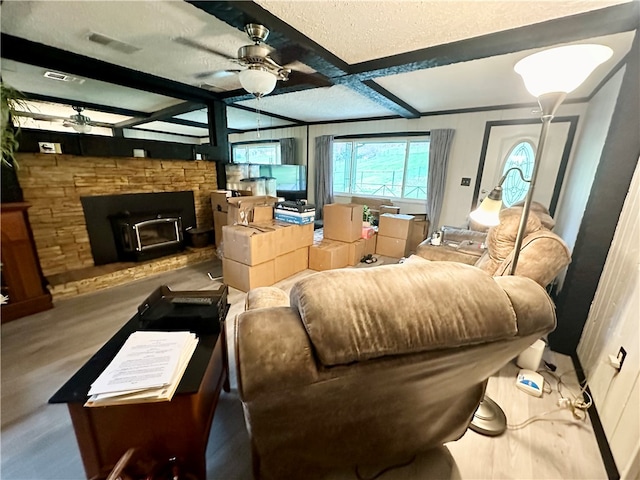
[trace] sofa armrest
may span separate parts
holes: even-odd
[[[313,383],[317,378],[317,369],[309,339],[297,311],[289,307],[276,307],[249,311],[239,314],[235,321],[235,348],[238,388],[241,399],[246,402],[263,393]]]
[[[248,292],[245,301],[245,311],[261,308],[280,307],[289,306],[289,295],[281,289],[277,287],[267,286],[269,287],[260,287],[252,289]]]
[[[429,238],[420,243],[416,249],[416,255],[431,261],[448,261],[470,265],[474,265],[483,254],[484,250],[475,245],[452,246],[445,244],[437,246],[431,244]]]

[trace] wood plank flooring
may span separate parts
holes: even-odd
[[[4,324],[1,330],[1,462],[0,479],[9,480],[83,479],[84,473],[66,405],[47,405],[48,398],[135,313],[137,306],[157,286],[165,284],[174,290],[198,290],[215,287],[207,274],[220,275],[220,262],[215,260],[147,278],[125,285],[57,302],[54,309]],[[448,444],[439,451],[420,456],[408,466],[389,471],[378,478],[384,480],[442,478],[471,479],[605,479],[606,475],[590,422],[575,421],[569,410],[562,410],[519,430],[509,430],[501,437],[487,437],[468,431],[460,440]],[[216,480],[251,480],[250,448],[240,403],[235,388],[235,370],[232,363],[231,392],[222,394],[215,415],[207,452],[208,479]],[[490,379],[487,393],[503,407],[511,425],[520,423],[533,416],[556,409],[558,390],[539,398],[531,397],[514,386],[518,367],[511,362]],[[245,294],[231,288],[229,320],[243,309]],[[560,373],[573,369],[569,357],[551,353],[550,360],[556,364]],[[312,271],[304,271],[281,283],[285,289]],[[333,479],[356,479],[355,472],[337,472]],[[564,379],[576,385],[575,375],[569,373]]]

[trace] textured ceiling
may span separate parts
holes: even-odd
[[[188,84],[200,83],[193,77],[200,73],[238,67],[234,63],[222,57],[194,49],[172,40],[178,37],[196,38],[200,43],[211,46],[234,57],[239,47],[250,43],[247,35],[184,1],[29,1],[15,0],[4,2],[2,6],[2,31],[9,34],[151,74]],[[92,31],[141,49],[133,53],[127,54],[91,41],[87,38]]]
[[[531,102],[532,97],[525,88],[522,79],[512,68],[522,58],[539,50],[531,50],[434,68],[377,78],[376,82],[404,101],[409,102],[420,111],[426,112],[525,103]],[[592,42],[610,46],[614,52],[613,57],[599,67],[584,83],[568,96],[568,100],[588,97],[593,90],[630,49],[634,34],[629,32],[591,39]],[[455,95],[442,95],[442,92],[455,92]],[[499,86],[501,88],[487,88],[487,85]]]
[[[103,1],[99,0],[61,1],[4,0],[0,5],[2,34],[122,67],[145,76],[137,83],[128,83],[132,75],[120,73],[119,82],[110,82],[82,66],[82,60],[60,69],[55,56],[36,59],[37,66],[3,58],[1,63],[3,80],[18,89],[46,98],[57,98],[68,107],[78,101],[91,106],[115,107],[154,115],[146,124],[137,119],[137,127],[201,137],[205,129],[198,125],[182,125],[162,121],[174,116],[177,120],[207,124],[207,112],[201,108],[214,91],[227,105],[228,128],[238,130],[255,129],[259,118],[262,128],[310,122],[397,116],[414,117],[428,112],[533,103],[513,69],[515,62],[532,51],[528,39],[545,48],[562,42],[552,40],[556,36],[570,36],[574,42],[598,41],[612,46],[615,54],[571,98],[586,98],[628,51],[634,32],[629,28],[607,27],[615,34],[589,39],[599,26],[592,13],[588,22],[544,30],[545,22],[619,4],[630,4],[629,0],[590,1],[392,0],[322,0],[234,2],[189,2],[174,0]],[[227,58],[250,41],[241,28],[246,18],[254,18],[273,29],[267,43],[299,53],[293,73],[318,71],[326,78],[319,88],[279,82],[276,91],[257,102],[241,90],[236,70],[244,68]],[[121,43],[130,52],[92,42],[87,38],[93,33],[107,36]],[[47,69],[76,76],[83,81],[67,83],[42,77]],[[144,87],[149,78],[173,83],[168,91]],[[175,86],[189,88],[200,98],[193,100],[171,89]],[[529,29],[521,35],[519,27],[541,25],[544,35]],[[175,41],[183,37],[204,47],[200,49]],[[192,105],[193,112],[180,108],[186,98]],[[491,35],[497,31],[509,34],[496,40]],[[169,108],[169,116],[155,115]],[[256,107],[264,113],[257,116]]]
[[[539,1],[508,0],[504,1],[479,0],[383,1],[367,0],[301,1],[257,0],[260,5],[349,64],[354,64],[501,31],[601,8],[631,0],[619,0],[599,1],[595,0]]]
[[[393,112],[377,104],[342,85],[336,85],[331,87],[321,88],[308,91],[295,92],[282,95],[264,97],[259,100],[255,99],[239,102],[239,104],[250,108],[259,109],[265,112],[277,113],[286,105],[289,116],[306,122],[317,122],[330,118],[351,119],[356,118],[386,116],[392,115]]]

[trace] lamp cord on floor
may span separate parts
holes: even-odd
[[[564,376],[576,370],[570,370],[565,372],[560,375],[556,375],[551,369],[547,368],[546,370],[539,370],[538,373],[542,374],[546,373],[553,377],[556,381],[556,389],[560,397],[557,402],[558,408],[543,413],[532,417],[518,424],[508,424],[507,427],[512,430],[521,429],[537,421],[555,421],[572,423],[576,420],[583,421],[586,419],[586,411],[592,406],[593,402],[591,397],[587,391],[587,382],[582,386],[579,394],[575,394],[562,380]],[[574,419],[544,418],[548,415],[564,410],[564,409],[570,409]],[[569,391],[573,398],[565,397],[562,391],[563,387]],[[550,393],[554,390],[550,387],[549,392],[545,391],[545,393]]]

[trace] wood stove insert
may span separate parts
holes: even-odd
[[[110,217],[119,257],[123,261],[130,260],[139,261],[154,258],[183,250],[184,244],[182,222],[180,212],[174,211],[164,212],[139,212],[135,213],[125,212]]]

